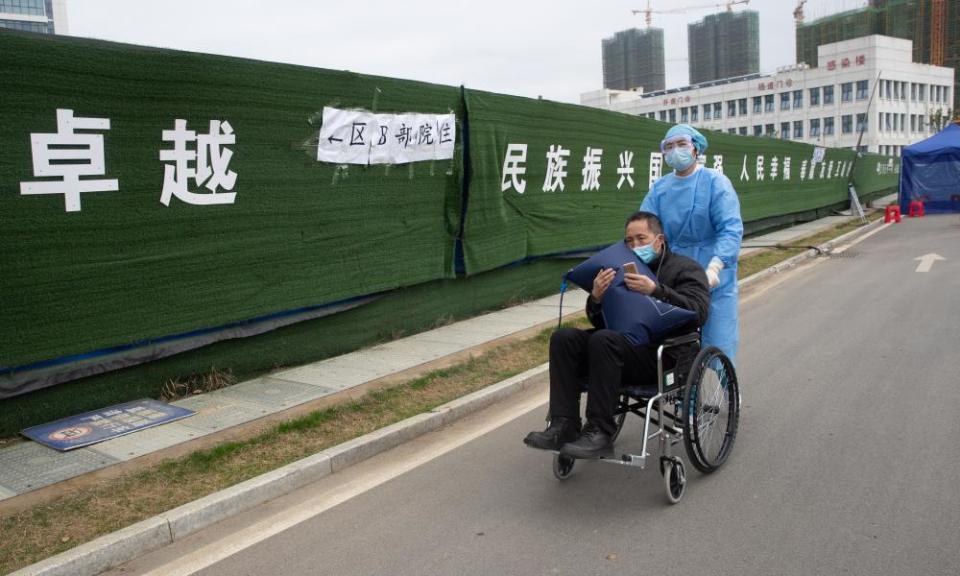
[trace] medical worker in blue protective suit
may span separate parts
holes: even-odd
[[[661,144],[664,160],[675,171],[656,181],[642,203],[640,210],[657,214],[662,222],[665,235],[673,251],[698,261],[705,269],[711,289],[711,300],[707,322],[702,331],[703,346],[717,346],[734,362],[739,340],[738,317],[737,263],[743,232],[743,226],[738,197],[729,179],[718,171],[702,167],[696,160],[707,150],[707,140],[700,132],[685,123],[670,128]]]

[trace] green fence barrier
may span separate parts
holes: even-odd
[[[516,260],[601,245],[620,238],[621,226],[629,212],[638,208],[652,181],[670,169],[661,160],[658,145],[669,125],[645,118],[551,102],[467,90],[465,94],[469,126],[471,174],[464,237],[465,264],[469,273],[490,269]],[[704,130],[710,144],[704,159],[707,167],[720,169],[730,178],[740,198],[744,221],[748,222],[816,209],[844,202],[855,153],[851,150],[825,149],[785,140],[737,136]],[[889,178],[870,182],[869,188],[889,185]]]
[[[0,34],[0,68],[4,98],[0,113],[0,293],[6,337],[0,341],[0,398],[230,338],[250,335],[344,309],[399,289],[447,280],[449,294],[458,293],[457,271],[473,275],[514,262],[597,247],[619,239],[624,217],[639,206],[651,182],[668,169],[659,158],[659,142],[668,126],[649,119],[571,105],[356,74],[79,39],[4,32]],[[783,141],[707,132],[710,143],[705,165],[728,174],[740,196],[745,221],[752,223],[844,203],[854,153]],[[345,133],[326,133],[326,107],[381,114],[455,115],[453,158],[377,165],[318,162],[318,148],[377,133],[378,125],[354,122]],[[869,154],[858,161],[853,178],[863,196],[896,186],[897,163]],[[434,304],[426,289],[423,304],[439,319],[458,298]],[[435,133],[419,131],[419,139],[444,138],[438,123]],[[416,137],[404,123],[394,136]],[[470,285],[465,283],[460,297],[470,299]],[[462,233],[462,255],[456,252],[456,238]]]
[[[144,342],[454,276],[454,238],[459,226],[462,164],[459,144],[454,159],[387,166],[340,165],[316,161],[319,129],[324,106],[388,113],[462,114],[460,88],[286,65],[85,40],[0,32],[0,75],[4,102],[0,110],[0,232],[4,337],[0,349],[0,367],[6,368]],[[191,162],[176,160],[186,150],[207,154]],[[190,180],[188,171],[206,164],[210,171]],[[58,182],[70,184],[65,188],[91,190],[81,193],[56,191]],[[68,159],[43,161],[44,155]],[[35,191],[24,195],[24,182]]]

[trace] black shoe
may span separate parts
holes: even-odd
[[[558,450],[566,443],[574,440],[579,436],[580,430],[580,421],[563,417],[556,417],[551,419],[549,426],[543,431],[535,431],[530,433],[525,437],[524,442],[527,446],[540,449],[549,450]]]
[[[578,439],[562,446],[560,450],[560,454],[569,457],[583,459],[597,459],[603,457],[613,457],[613,442],[611,436],[604,432],[592,422],[588,422]]]

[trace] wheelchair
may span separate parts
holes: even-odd
[[[613,437],[614,442],[622,430],[628,414],[634,414],[644,419],[642,448],[639,454],[623,453],[620,457],[598,459],[602,462],[645,468],[651,440],[659,443],[659,466],[667,499],[672,504],[679,503],[685,492],[687,478],[683,461],[671,452],[682,440],[689,463],[705,475],[714,472],[726,461],[734,445],[739,424],[740,396],[736,372],[730,359],[716,347],[700,349],[700,336],[698,332],[665,340],[657,348],[657,383],[630,385],[621,388],[619,404],[615,412],[616,431]],[[691,365],[686,379],[674,369],[664,371],[664,351],[670,348],[695,343],[699,351]],[[554,451],[553,472],[557,480],[565,480],[573,471],[577,459]]]

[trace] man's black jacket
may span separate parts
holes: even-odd
[[[662,255],[647,266],[657,275],[657,287],[651,296],[667,303],[695,312],[697,316],[695,320],[665,335],[664,339],[688,334],[706,322],[709,310],[710,292],[708,281],[704,270],[696,261],[670,251],[668,245],[664,243]],[[665,351],[667,369],[679,361],[679,373],[685,375],[698,349],[692,344],[669,349]],[[586,312],[591,323],[598,329],[605,327],[600,305],[590,297],[587,301]],[[655,355],[656,342],[650,347]]]

